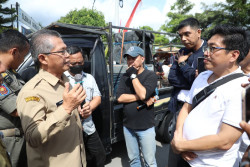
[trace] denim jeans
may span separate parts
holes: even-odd
[[[128,155],[130,162],[130,166],[133,167],[141,167],[140,154],[140,149],[143,156],[144,162],[146,167],[157,167],[156,159],[155,158],[156,148],[155,133],[155,129],[154,127],[144,130],[135,130],[124,127],[123,126],[124,135],[127,149]]]

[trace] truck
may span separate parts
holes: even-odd
[[[53,23],[45,28],[47,29],[54,30],[60,33],[64,42],[68,46],[75,45],[81,47],[87,54],[87,58],[85,56],[84,71],[91,74],[95,79],[102,95],[101,98],[101,103],[98,107],[92,114],[95,125],[105,149],[107,154],[110,154],[112,150],[112,144],[124,140],[123,131],[123,112],[122,114],[123,105],[118,103],[116,99],[116,91],[120,77],[126,72],[127,64],[122,60],[118,58],[126,51],[127,45],[136,45],[142,47],[145,53],[145,65],[147,69],[154,70],[152,57],[153,49],[152,50],[154,33],[158,33],[172,36],[176,34],[157,32],[123,27],[113,26],[111,22],[107,27],[98,27],[60,23]],[[158,95],[160,98],[155,104],[154,110],[155,114],[155,121],[156,139],[162,142],[169,142],[171,133],[173,129],[173,114],[169,111],[167,106],[171,96],[172,86],[158,88]],[[19,67],[17,71],[21,76],[25,73],[35,75],[36,71],[34,65],[31,55],[26,56],[24,62]],[[114,29],[131,30],[127,33],[124,33],[124,36],[119,33],[113,34]],[[121,42],[121,38],[125,38],[124,42]],[[122,45],[126,46],[122,49],[121,49]]]

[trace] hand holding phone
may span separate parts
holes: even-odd
[[[197,58],[198,64],[198,69],[197,67],[198,71],[198,75],[199,74],[204,71],[206,71],[205,67],[204,66],[204,57],[199,57]]]
[[[248,122],[250,119],[250,85],[246,87],[242,92],[242,116],[244,121]]]

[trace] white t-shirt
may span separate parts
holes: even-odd
[[[177,98],[179,101],[185,102],[187,97],[188,97],[189,91],[190,90],[181,90],[178,95]]]
[[[245,83],[249,77],[240,77],[220,86],[209,96],[191,111],[187,117],[184,123],[183,130],[183,137],[188,140],[196,139],[205,136],[217,134],[219,132],[222,122],[238,128],[240,128],[239,124],[242,119],[241,96],[241,92],[243,88],[241,87],[241,83]],[[238,152],[241,140],[241,137],[228,151],[220,150],[194,151],[198,156],[198,157],[191,161],[189,161],[190,165],[195,167],[206,166],[233,167],[239,166],[238,156]],[[208,85],[207,81],[209,77],[214,72],[210,71],[205,71],[198,76],[195,80],[192,86],[186,102],[192,105],[192,100],[195,95],[201,90]],[[240,68],[232,73],[242,73]],[[221,79],[225,77],[218,78],[216,81]]]

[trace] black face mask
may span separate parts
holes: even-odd
[[[71,66],[69,71],[74,74],[80,74],[81,73],[83,69],[83,65],[74,65],[76,66]]]

